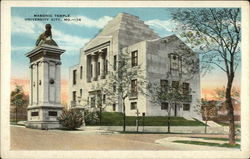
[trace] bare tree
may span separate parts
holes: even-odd
[[[195,111],[201,115],[202,115],[202,116],[205,120],[205,133],[207,133],[207,124],[208,120],[215,116],[217,114],[217,110],[215,105],[216,104],[212,102],[214,101],[208,101],[205,99],[201,99],[201,101],[199,101],[199,104],[195,106]]]
[[[201,62],[204,73],[211,70],[216,67],[225,72],[227,79],[226,91],[225,94],[228,112],[229,120],[229,144],[235,144],[235,134],[234,115],[234,111],[232,103],[231,92],[233,84],[235,72],[240,62],[240,53],[241,31],[241,16],[239,8],[204,8],[196,9],[181,9],[173,10],[172,13],[173,20],[177,22],[177,27],[175,28],[182,31],[181,36],[194,48],[195,48],[201,52],[202,59]]]
[[[224,86],[220,88],[216,88],[214,91],[213,97],[218,100],[224,100],[225,98],[226,90],[225,86]],[[232,87],[231,93],[231,97],[235,98],[239,98],[240,96],[240,89],[235,87]]]

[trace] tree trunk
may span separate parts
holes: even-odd
[[[170,119],[171,121],[169,114],[168,116],[168,133],[170,133]]]
[[[229,144],[233,145],[234,143],[235,145],[235,132],[234,115],[234,110],[232,102],[231,93],[232,84],[233,80],[233,76],[229,76],[228,79],[228,81],[226,91],[226,104],[228,112],[229,122]]]
[[[205,128],[205,135],[207,132],[207,123],[208,119],[206,117]]]
[[[123,132],[127,131],[126,130],[126,119],[125,108],[125,104],[123,100]]]
[[[168,133],[170,133],[170,124],[171,120],[170,122],[171,118],[170,119],[171,111],[171,106],[168,111]]]
[[[17,105],[16,107],[15,118],[16,118],[15,121],[17,125]]]
[[[99,123],[100,127],[102,124],[102,109],[101,106],[99,112],[100,110]]]

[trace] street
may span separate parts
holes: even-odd
[[[164,138],[183,137],[227,137],[226,135],[192,134],[91,134],[81,131],[73,131],[51,130],[43,130],[31,129],[23,127],[15,126],[11,126],[11,149],[14,150],[188,150],[183,147],[191,147],[187,144],[180,144],[180,146],[171,146],[171,144],[161,144],[154,142]],[[210,149],[219,149],[216,147],[210,147]]]

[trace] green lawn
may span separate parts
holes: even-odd
[[[19,125],[26,126],[23,124],[17,124],[15,119],[10,119],[10,124],[13,125]],[[26,121],[23,119],[17,119],[17,122],[22,121]]]
[[[221,147],[236,148],[240,148],[240,145],[239,144],[231,145],[227,143],[222,144],[218,143],[203,142],[201,141],[193,141],[179,140],[175,140],[177,141],[172,141],[176,143],[191,144],[196,145],[211,146]]]
[[[122,113],[112,112],[103,112],[102,115],[102,125],[105,126],[122,126],[123,124],[123,117]],[[146,116],[144,119],[144,126],[167,126],[167,121],[168,121],[167,117],[161,116],[156,116],[152,117]],[[187,120],[182,117],[171,117],[171,123],[170,121],[171,126],[204,126],[204,124],[196,120],[195,121]],[[126,125],[129,126],[135,126],[136,120],[136,116],[127,116],[126,119]],[[89,123],[86,124],[88,125],[99,125],[99,121],[97,120],[93,120]],[[139,119],[139,125],[141,126],[143,125],[143,121],[141,116]]]
[[[228,138],[217,138],[203,137],[190,137],[192,138],[196,138],[208,140],[215,140],[224,141],[228,141]],[[240,142],[240,139],[236,139],[237,142]]]
[[[223,126],[229,126],[229,123],[218,122],[218,124],[222,125]],[[235,128],[241,128],[241,125],[239,124],[235,124]]]

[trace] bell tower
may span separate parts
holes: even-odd
[[[60,58],[61,54],[63,54],[65,50],[59,48],[55,41],[52,39],[51,26],[50,24],[45,25],[46,31],[40,35],[36,42],[36,46],[33,50],[25,55],[30,59],[30,84],[29,105],[27,109],[27,115],[28,119],[26,125],[26,127],[41,129],[51,129],[60,127],[57,117],[61,114],[62,110],[61,99],[61,72],[60,68],[61,62]]]

